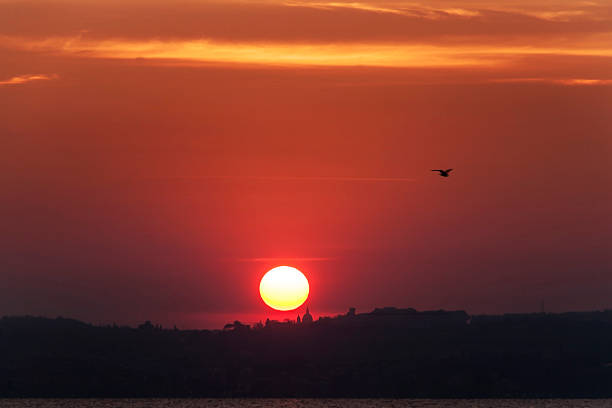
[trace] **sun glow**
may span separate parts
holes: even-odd
[[[288,266],[278,266],[268,271],[261,280],[260,285],[260,294],[263,301],[272,308],[277,310],[286,311],[295,309],[302,305],[308,297],[309,293],[309,285],[308,281],[302,272],[295,268]]]

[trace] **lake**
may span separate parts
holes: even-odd
[[[612,407],[612,399],[587,400],[583,399],[574,399],[570,400],[558,399],[520,400],[514,399],[448,400],[422,399],[0,399],[0,407],[5,408],[152,408],[345,408],[463,408],[605,408]]]

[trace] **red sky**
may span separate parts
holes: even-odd
[[[311,282],[310,306],[315,315],[343,311],[354,305],[360,312],[387,305],[425,309],[464,309],[472,313],[537,311],[543,300],[548,311],[612,308],[612,155],[612,3],[601,1],[548,1],[539,6],[527,1],[292,1],[0,0],[0,215],[0,314],[64,315],[89,321],[135,324],[145,319],[181,327],[216,327],[237,317],[250,322],[270,315],[257,290],[259,280],[268,268],[285,263],[302,269]],[[448,180],[435,175],[430,168],[455,168]]]

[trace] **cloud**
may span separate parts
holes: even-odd
[[[27,74],[23,75],[15,76],[5,80],[0,80],[0,85],[13,85],[22,84],[34,81],[47,80],[51,80],[59,78],[56,74]]]
[[[595,3],[554,0],[544,5],[517,0],[506,6],[487,0],[435,0],[425,3],[391,0],[329,1],[279,0],[180,2],[180,6],[155,0],[148,2],[142,0],[77,2],[69,0],[63,3],[41,0],[41,2],[0,2],[0,47],[40,54],[52,54],[83,58],[142,59],[155,64],[190,63],[194,64],[229,63],[287,66],[450,68],[471,67],[497,68],[515,64],[521,57],[539,55],[580,56],[612,56],[612,7]],[[590,73],[580,72],[575,76],[588,77]],[[16,15],[25,17],[21,19],[9,18]],[[25,21],[38,21],[27,25]],[[532,72],[529,76],[540,76]]]
[[[89,40],[78,37],[64,38],[60,37],[41,40],[6,38],[2,41],[17,48],[31,52],[52,53],[77,57],[98,58],[191,61],[197,63],[232,63],[289,66],[326,66],[349,67],[360,66],[383,67],[467,67],[474,66],[489,67],[506,65],[522,57],[532,55],[551,55],[612,57],[612,47],[584,47],[560,44],[553,46],[472,45],[452,45],[440,46],[423,44],[351,43],[332,44],[324,43],[299,44],[244,42],[218,42],[210,40],[166,41]]]
[[[509,5],[491,1],[469,1],[433,0],[426,3],[376,0],[352,1],[259,0],[247,1],[180,1],[172,2],[131,0],[122,2],[83,1],[67,0],[61,2],[41,0],[36,2],[0,2],[0,35],[43,38],[72,36],[79,33],[90,39],[159,40],[179,40],[207,38],[217,42],[229,41],[280,42],[364,42],[387,41],[443,43],[457,41],[492,43],[503,37],[515,43],[519,40],[530,45],[535,37],[540,40],[568,37],[577,40],[592,34],[609,32],[612,19],[612,6],[605,4],[579,3],[567,1],[548,2],[540,4],[518,0]]]
[[[567,79],[565,80],[560,80],[557,82],[567,85],[612,85],[612,80],[608,79]]]
[[[411,13],[404,10],[394,8],[380,7],[366,3],[358,2],[313,2],[293,1],[284,3],[284,5],[292,7],[306,7],[318,9],[346,8],[377,13],[386,13],[402,15],[414,15]]]
[[[398,76],[396,83],[415,83],[423,80],[414,72],[429,69],[428,82],[454,82],[478,72],[477,83],[496,78],[566,78],[606,78],[606,70],[612,55],[612,7],[595,3],[552,0],[544,5],[517,0],[508,5],[485,0],[435,0],[426,3],[388,0],[329,1],[279,0],[181,2],[179,6],[156,0],[145,0],[76,2],[71,0],[61,3],[44,0],[40,2],[4,2],[0,1],[0,52],[14,52],[42,58],[109,59],[158,66],[228,66],[307,67],[410,68],[411,75]],[[455,75],[439,74],[444,69]],[[10,19],[19,14],[24,19]],[[122,16],[118,25],[115,16]]]
[[[460,8],[440,8],[424,7],[420,5],[413,5],[409,7],[402,5],[391,4],[387,6],[380,6],[376,3],[360,2],[319,2],[291,1],[283,4],[291,7],[300,7],[330,10],[337,8],[343,8],[368,12],[388,14],[393,14],[403,16],[430,19],[438,19],[444,17],[452,16],[473,17],[482,15],[479,11]]]
[[[588,15],[586,11],[582,10],[556,10],[554,11],[543,11],[525,12],[526,15],[530,15],[544,20],[555,21],[559,21],[566,22],[572,20],[573,17],[587,17],[593,18],[594,16]]]
[[[560,79],[556,78],[508,78],[504,79],[495,79],[490,82],[507,83],[547,83],[560,85],[577,86],[585,86],[608,85],[612,85],[612,79],[595,79],[573,78]]]
[[[409,67],[491,65],[499,62],[477,53],[470,55],[466,49],[419,45],[367,44],[297,44],[244,42],[222,43],[209,40],[179,41],[155,41],[89,40],[74,38],[50,38],[43,40],[13,39],[4,39],[4,44],[11,43],[18,48],[33,52],[46,52],[93,58],[174,60],[205,62],[238,63],[289,66],[293,65],[316,66],[376,66]]]

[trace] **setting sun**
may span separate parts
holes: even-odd
[[[289,266],[278,266],[268,271],[261,280],[259,289],[262,300],[270,307],[277,310],[286,311],[295,309],[302,305],[308,297],[309,293],[309,285],[308,281],[303,273],[297,269]]]

